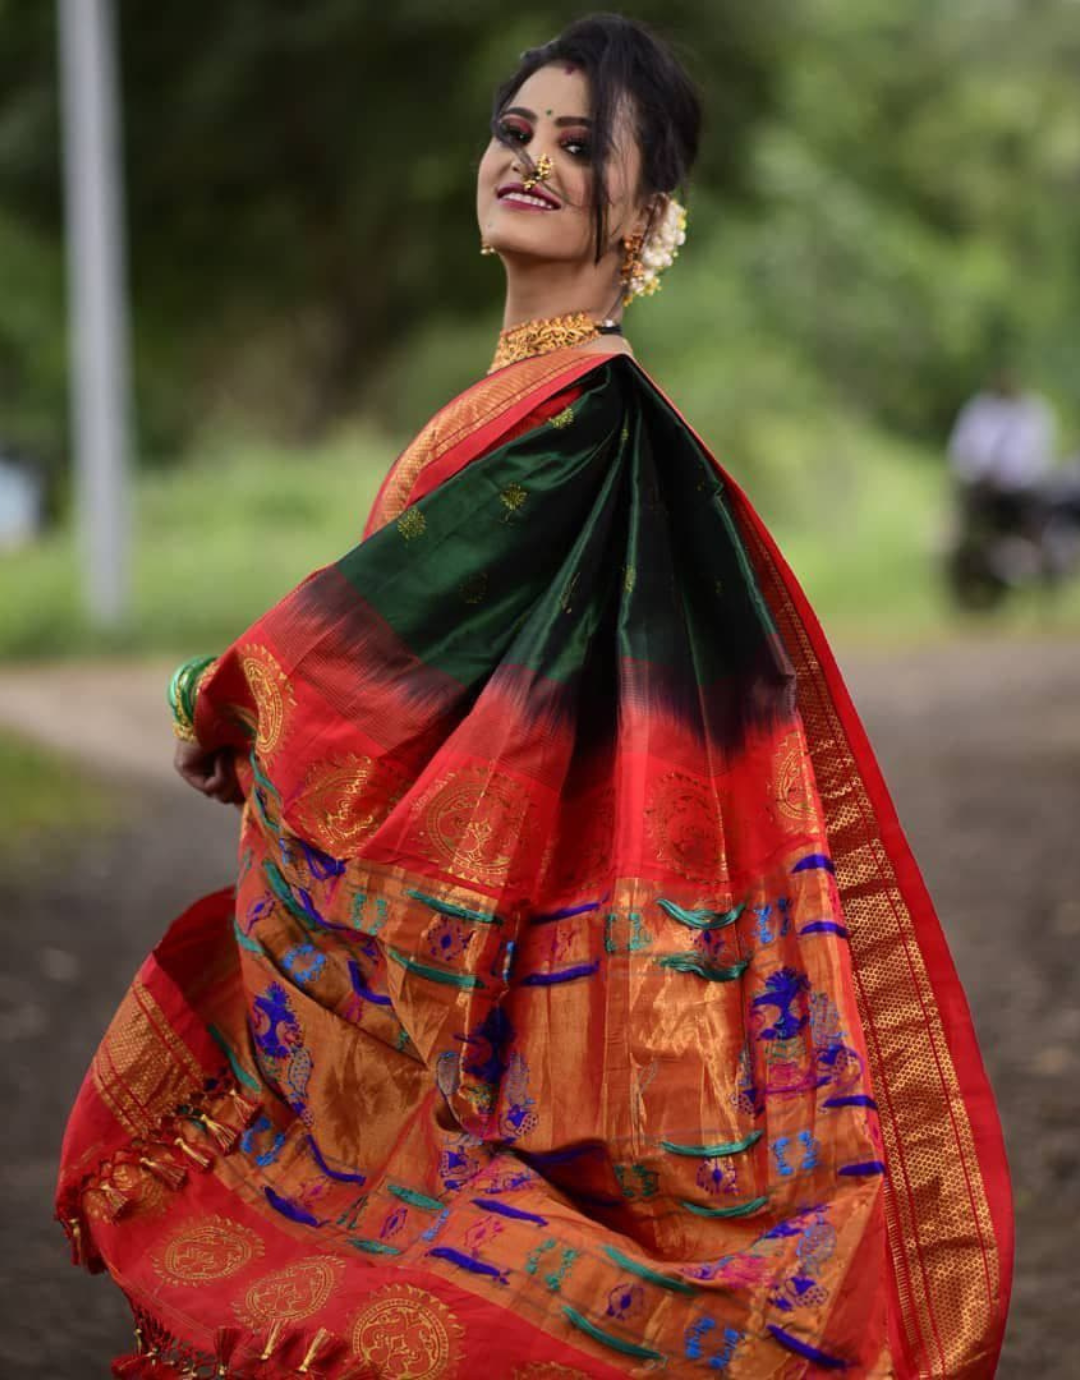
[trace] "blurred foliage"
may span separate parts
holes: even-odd
[[[805,512],[806,490],[836,489],[842,469],[835,434],[862,437],[866,453],[847,481],[869,481],[875,460],[903,436],[932,458],[959,403],[1004,356],[1059,405],[1066,444],[1076,443],[1080,304],[1080,87],[1080,0],[906,0],[775,0],[676,2],[624,6],[674,39],[706,94],[709,122],[691,204],[690,237],[660,296],[630,307],[627,324],[639,354],[714,447],[779,512]],[[524,47],[550,37],[581,8],[552,1],[507,12],[487,0],[447,8],[430,0],[378,7],[360,0],[310,0],[300,7],[263,0],[115,0],[121,33],[128,216],[142,457],[182,454],[223,430],[306,445],[345,417],[362,414],[403,435],[486,367],[501,314],[501,266],[477,253],[473,175],[487,137],[490,94]],[[41,0],[0,0],[0,436],[61,465],[65,432],[62,228],[58,165],[54,6]],[[802,448],[776,439],[802,434]]]
[[[151,468],[137,477],[135,489],[134,605],[128,626],[106,635],[89,628],[80,599],[76,541],[70,526],[60,526],[28,550],[0,559],[0,660],[123,650],[160,651],[187,655],[224,646],[313,569],[339,557],[359,541],[366,514],[395,450],[384,434],[351,425],[320,442],[289,448],[223,436],[181,466]]]
[[[492,300],[489,266],[476,254],[475,169],[488,138],[491,95],[525,48],[552,36],[581,8],[554,0],[509,13],[491,0],[452,6],[421,0],[390,6],[351,0],[307,0],[300,6],[264,0],[117,0],[123,80],[127,209],[142,453],[177,448],[205,416],[257,416],[265,427],[307,436],[343,414],[386,398],[390,383],[378,364],[433,311],[468,318]],[[34,278],[54,272],[61,233],[55,79],[54,5],[40,0],[0,0],[0,272],[18,267],[5,242],[19,232],[37,247]],[[632,6],[641,18],[660,20],[707,88],[711,121],[724,135],[711,141],[701,175],[733,193],[740,188],[749,132],[770,101],[779,0],[748,8],[732,0],[716,0],[708,27],[690,0]],[[63,401],[56,375],[37,362],[42,331],[53,345],[62,340],[60,299],[12,273],[11,285],[38,319],[27,323],[21,310],[0,322],[1,430],[53,451],[62,437]],[[51,395],[53,434],[43,427],[32,393]]]

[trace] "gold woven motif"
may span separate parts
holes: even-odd
[[[412,509],[405,512],[397,521],[397,530],[407,543],[423,535],[427,526],[426,519],[423,513],[416,509]]]
[[[521,485],[515,482],[510,484],[500,492],[500,500],[507,511],[508,515],[519,511],[524,505],[528,496],[527,490]]]
[[[786,737],[780,749],[780,758],[776,773],[775,798],[781,814],[796,821],[805,821],[813,818],[816,813],[811,796],[811,790],[807,777],[806,753],[801,733],[793,732]]]
[[[458,1342],[464,1331],[446,1304],[429,1292],[408,1284],[390,1284],[375,1293],[357,1316],[351,1330],[352,1350],[371,1367],[370,1373],[392,1380],[434,1380],[451,1375],[458,1365]]]
[[[313,764],[306,776],[297,807],[297,818],[304,834],[336,857],[347,857],[382,824],[404,793],[406,783],[384,765],[367,756],[349,754],[341,759]]]
[[[165,1244],[154,1252],[152,1258],[155,1270],[165,1282],[189,1287],[207,1284],[225,1279],[237,1273],[263,1253],[263,1243],[257,1233],[242,1224],[217,1214],[203,1218],[193,1218],[182,1225]]]
[[[286,676],[272,654],[263,646],[249,646],[240,659],[240,665],[256,705],[257,714],[255,746],[257,754],[264,759],[272,755],[280,744],[285,732],[287,712],[292,702],[292,692]]]
[[[526,788],[513,778],[481,769],[462,769],[441,779],[423,799],[420,838],[425,850],[435,863],[465,880],[489,884],[504,880],[508,875],[520,840],[525,834],[531,799]]]
[[[266,1275],[247,1290],[242,1303],[232,1305],[242,1322],[253,1329],[261,1329],[280,1320],[295,1321],[309,1317],[323,1307],[330,1297],[344,1270],[344,1262],[327,1254],[303,1259],[285,1268]]]
[[[704,885],[715,885],[729,881],[723,834],[723,820],[719,803],[702,783],[681,772],[673,771],[660,778],[653,786],[645,815],[658,860],[666,864],[690,881]]]

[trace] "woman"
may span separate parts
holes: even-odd
[[[533,51],[496,95],[492,138],[478,170],[482,240],[507,269],[506,322],[490,372],[439,412],[391,467],[358,548],[308,578],[214,661],[194,660],[173,678],[180,772],[207,795],[244,801],[237,887],[202,900],[175,923],[138,975],[93,1061],[65,1141],[58,1207],[80,1261],[112,1273],[134,1304],[139,1344],[118,1375],[595,1377],[728,1371],[732,1376],[990,1376],[1001,1339],[1011,1267],[1009,1188],[994,1107],[949,954],[857,718],[813,614],[751,505],[637,363],[621,330],[622,305],[653,289],[683,234],[678,201],[697,148],[699,101],[673,55],[637,23],[596,15]]]

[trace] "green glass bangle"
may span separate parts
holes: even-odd
[[[170,679],[167,691],[167,699],[173,714],[175,735],[185,741],[196,741],[194,722],[198,686],[204,674],[215,661],[214,656],[201,654],[189,659],[176,668]]]

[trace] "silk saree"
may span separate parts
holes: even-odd
[[[56,1204],[78,1262],[113,1275],[134,1309],[137,1343],[115,1375],[550,1380],[650,1375],[980,1377],[994,1374],[1010,1288],[1012,1233],[1008,1177],[994,1103],[944,938],[861,725],[813,612],[750,502],[648,375],[630,357],[559,349],[490,373],[440,411],[391,466],[356,548],[311,575],[224,650],[200,681],[193,722],[203,745],[235,749],[244,791],[236,883],[179,916],[136,976],[94,1057],[67,1127]]]

